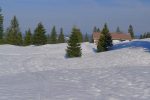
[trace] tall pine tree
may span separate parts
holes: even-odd
[[[25,46],[33,44],[32,43],[32,34],[30,28],[29,30],[25,32],[24,43]]]
[[[134,36],[134,33],[133,26],[131,25],[129,25],[128,34],[129,32],[133,40]]]
[[[50,36],[50,44],[56,44],[57,42],[57,34],[55,26],[52,28],[52,30]]]
[[[11,21],[11,25],[7,28],[7,32],[6,39],[7,43],[14,45],[18,45],[18,40],[19,38],[17,37],[20,37],[20,32],[19,23],[15,15]]]
[[[45,34],[46,32],[44,27],[41,22],[37,25],[37,26],[34,32],[33,37],[33,44],[36,45],[43,45],[47,43],[47,38]]]
[[[3,16],[1,12],[2,12],[2,9],[0,7],[0,40],[4,39],[3,38]]]
[[[108,30],[107,24],[105,24],[103,29],[100,35],[100,36],[97,46],[97,52],[103,52],[109,50],[107,49],[113,45],[112,42],[112,38],[110,33],[109,32],[109,28]]]
[[[61,28],[60,31],[60,33],[58,37],[58,43],[65,43],[65,39],[63,31],[63,28]]]
[[[67,51],[66,49],[67,55],[67,57],[71,58],[74,57],[81,57],[82,55],[81,46],[78,36],[78,29],[74,28],[72,29],[72,33],[68,42]]]

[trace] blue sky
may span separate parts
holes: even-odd
[[[129,24],[132,24],[136,33],[141,33],[145,32],[150,31],[150,0],[0,0],[0,7],[2,7],[4,16],[5,18],[5,28],[9,26],[10,21],[13,16],[16,15],[19,21],[22,32],[29,28],[34,29],[38,22],[42,22],[47,30],[47,33],[51,33],[49,32],[54,24],[57,28],[58,31],[60,27],[63,27],[66,34],[70,33],[72,27],[75,25],[79,27],[83,33],[88,32],[89,34],[91,33],[94,26],[100,27],[101,30],[103,26],[106,21],[109,26],[111,32],[115,31],[117,26],[120,26],[120,28],[123,32],[127,32]]]

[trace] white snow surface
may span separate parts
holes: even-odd
[[[73,58],[69,59],[65,57],[66,52],[65,51],[67,44],[46,45],[42,46],[33,46],[21,47],[9,45],[1,45],[0,48],[0,100],[150,100],[150,39],[145,39],[141,40],[135,40],[130,42],[126,42],[115,44],[111,50],[107,52],[100,53],[96,53],[96,47],[94,44],[86,43],[82,43],[82,50],[83,56],[80,58]]]

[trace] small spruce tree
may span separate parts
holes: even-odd
[[[97,46],[97,52],[103,52],[109,50],[107,49],[113,45],[112,42],[112,38],[110,33],[109,32],[109,28],[108,30],[107,24],[105,24],[103,29],[100,35],[100,36]]]
[[[58,37],[58,43],[65,43],[65,39],[63,31],[63,28],[61,28],[60,31],[60,33]]]
[[[2,11],[0,7],[0,40],[4,39],[3,38],[3,16],[1,12]]]
[[[31,45],[32,43],[32,34],[30,28],[29,30],[25,32],[24,43],[25,46]]]
[[[67,54],[66,53],[67,57],[71,58],[74,57],[81,57],[82,55],[81,49],[81,45],[78,37],[78,31],[77,30],[79,29],[73,28],[72,31],[72,33],[68,42],[68,44],[66,52]]]
[[[133,40],[134,36],[134,33],[133,26],[131,25],[129,25],[128,34],[129,32]]]
[[[50,44],[56,44],[57,42],[57,34],[55,26],[52,28],[52,30],[50,36]]]
[[[107,51],[107,47],[106,38],[103,33],[102,35],[101,33],[97,46],[97,52],[102,52]]]
[[[44,27],[41,22],[37,25],[37,26],[34,32],[33,37],[33,44],[36,45],[43,45],[47,43],[47,38],[45,34],[46,32]]]
[[[18,46],[22,46],[23,45],[23,41],[22,34],[20,31],[17,35],[17,44]]]

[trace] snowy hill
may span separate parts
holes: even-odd
[[[94,44],[86,43],[82,43],[82,48],[83,56],[80,58],[75,58],[69,59],[65,58],[65,51],[67,44],[48,45],[40,46],[34,46],[20,47],[9,45],[1,45],[0,48],[0,100],[150,100],[150,67],[150,39],[145,39],[143,40],[135,40],[131,42],[126,42],[114,45],[111,51],[100,53],[95,53],[96,46]]]

